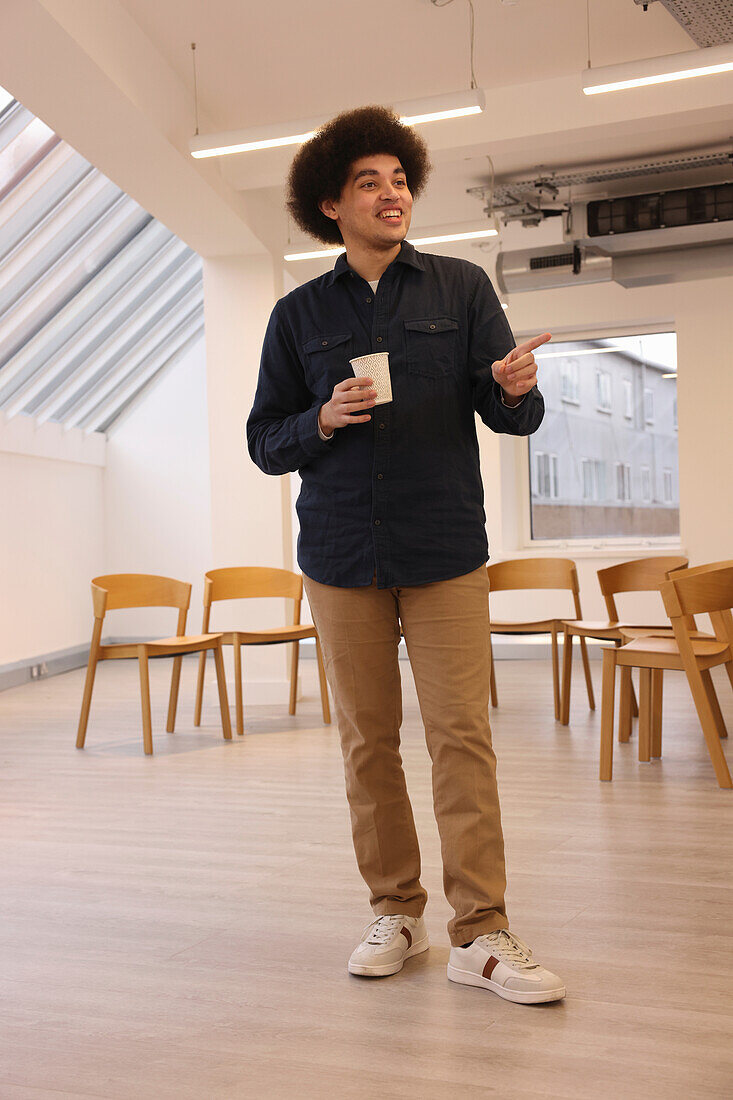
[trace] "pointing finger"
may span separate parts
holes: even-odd
[[[513,362],[518,358],[523,355],[534,350],[548,341],[552,338],[551,333],[547,332],[542,334],[523,343],[514,348],[505,358],[505,362],[508,364]]]

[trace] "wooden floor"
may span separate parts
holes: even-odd
[[[353,858],[337,733],[321,724],[313,661],[304,663],[305,696],[294,719],[275,706],[252,707],[246,714],[246,736],[225,744],[211,705],[199,730],[192,725],[195,661],[185,661],[177,734],[164,733],[168,662],[151,663],[155,757],[142,756],[135,663],[111,662],[100,667],[85,751],[73,748],[84,673],[77,671],[0,695],[2,798],[0,821],[0,1099],[95,1097],[149,1100],[408,1098],[412,1100],[503,1098],[730,1098],[733,1093],[733,792],[718,789],[682,676],[667,674],[663,762],[638,764],[636,740],[616,748],[614,782],[598,783],[599,714],[589,714],[577,682],[569,729],[554,724],[548,666],[536,661],[503,661],[497,666],[501,706],[492,717],[506,833],[511,927],[567,982],[568,999],[552,1006],[520,1006],[446,980],[448,906],[442,894],[439,844],[431,808],[429,767],[409,666],[402,665],[405,692],[404,759],[422,845],[431,948],[393,977],[375,981],[348,976],[346,961],[371,913]],[[733,699],[721,682],[720,696],[733,735]]]

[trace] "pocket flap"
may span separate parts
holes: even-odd
[[[424,319],[405,321],[404,323],[406,330],[430,334],[435,334],[458,329],[458,322],[449,318],[429,318]]]
[[[322,351],[326,351],[351,339],[351,333],[343,333],[334,335],[326,334],[315,336],[304,343],[303,348],[306,354]]]

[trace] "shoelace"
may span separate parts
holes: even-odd
[[[365,941],[371,944],[381,944],[389,941],[393,936],[397,928],[402,926],[404,922],[404,916],[399,914],[394,915],[384,915],[377,918],[364,928],[362,935],[362,941],[371,928],[367,941]]]
[[[502,929],[477,937],[476,942],[489,949],[511,965],[515,966],[520,969],[526,970],[538,968],[539,964],[533,962],[531,949],[518,937],[506,930]]]

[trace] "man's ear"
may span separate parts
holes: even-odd
[[[333,202],[330,198],[319,202],[319,209],[325,216],[333,220],[337,220],[338,215]]]

